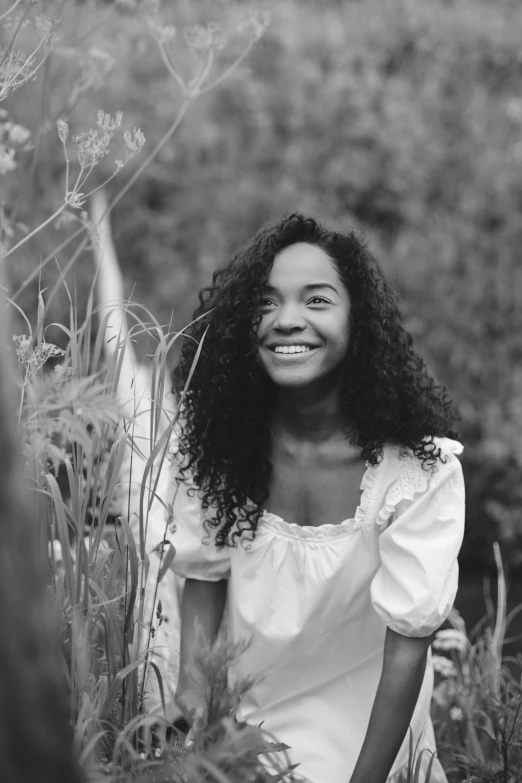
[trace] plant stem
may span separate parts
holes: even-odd
[[[64,202],[59,209],[40,225],[36,227],[33,231],[21,240],[14,246],[8,251],[4,255],[4,259],[11,255],[14,251],[18,249],[30,239],[50,223],[64,210],[67,205],[67,202]]]

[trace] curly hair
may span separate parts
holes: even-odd
[[[321,247],[332,260],[348,292],[351,303],[349,344],[341,379],[341,405],[355,429],[349,441],[361,449],[362,457],[373,466],[382,460],[384,443],[393,442],[414,453],[428,470],[444,459],[433,438],[458,435],[451,428],[454,414],[444,388],[436,385],[420,356],[413,350],[411,335],[403,328],[396,298],[364,240],[353,231],[345,235],[326,228],[313,219],[296,212],[257,232],[235,255],[227,265],[214,273],[211,285],[201,290],[193,321],[173,376],[173,392],[179,398],[193,368],[194,372],[184,399],[181,429],[177,446],[181,481],[188,473],[200,492],[204,511],[213,508],[216,514],[204,523],[208,535],[214,527],[216,547],[235,546],[237,537],[243,543],[253,541],[268,493],[271,470],[268,419],[275,403],[275,386],[258,364],[256,332],[261,319],[259,306],[276,254],[292,244],[303,242]],[[200,354],[194,370],[193,363],[199,346]]]

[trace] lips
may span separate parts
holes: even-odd
[[[266,346],[269,350],[274,351],[276,347],[306,347],[312,349],[312,350],[320,346],[301,341],[286,342],[282,341],[278,341],[270,343]]]
[[[293,352],[289,352],[275,351],[273,348],[269,350],[272,357],[277,357],[277,359],[282,359],[286,360],[290,358],[292,359],[299,358],[309,358],[313,352],[314,354],[318,347],[319,346],[308,346],[309,350],[302,350]]]

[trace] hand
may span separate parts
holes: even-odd
[[[190,751],[194,746],[195,738],[207,727],[208,721],[208,708],[207,701],[200,689],[193,686],[189,687],[178,686],[175,696],[176,703],[182,711],[184,716],[191,727],[185,739],[184,748]]]

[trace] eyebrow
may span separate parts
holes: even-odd
[[[325,282],[315,283],[304,285],[302,290],[309,291],[325,288],[328,288],[334,291],[338,296],[339,294],[336,288],[332,285]],[[267,285],[264,290],[271,293],[275,293],[278,291],[275,287]]]

